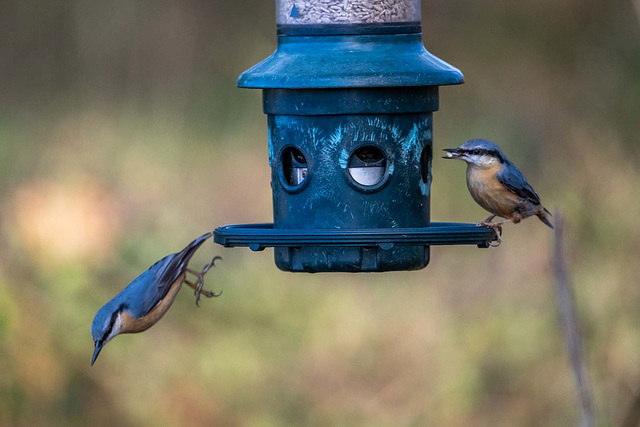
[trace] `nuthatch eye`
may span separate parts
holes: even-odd
[[[204,283],[204,275],[220,257],[216,257],[200,271],[191,270],[187,268],[190,260],[198,249],[213,233],[208,233],[193,241],[180,252],[166,256],[151,266],[148,270],[141,274],[117,295],[97,312],[92,325],[92,331],[95,347],[91,363],[93,365],[104,345],[116,336],[123,333],[135,333],[144,331],[158,322],[171,306],[183,283],[193,288],[197,305],[201,294],[209,298],[221,295],[203,289]],[[194,284],[186,279],[188,273],[193,274],[197,279]]]
[[[509,161],[502,151],[496,144],[484,139],[474,139],[465,142],[460,148],[446,149],[447,155],[442,158],[464,160],[467,164],[466,180],[468,188],[473,199],[492,215],[478,225],[493,227],[500,234],[502,224],[509,222],[518,223],[523,219],[535,215],[549,227],[553,228],[549,211],[541,205],[540,198],[517,167]],[[497,216],[503,217],[504,221],[494,223],[490,222]]]

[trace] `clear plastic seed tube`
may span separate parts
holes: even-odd
[[[420,22],[420,0],[277,0],[277,24],[284,25],[355,24],[374,24],[414,22]]]

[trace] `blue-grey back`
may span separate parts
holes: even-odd
[[[142,273],[113,298],[102,307],[95,316],[92,327],[92,331],[94,335],[107,324],[112,314],[120,311],[123,309],[127,311],[134,317],[138,318],[144,316],[165,296],[159,293],[154,270],[150,269]]]

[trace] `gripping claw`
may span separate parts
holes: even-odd
[[[213,292],[209,291],[203,289],[204,285],[204,277],[211,267],[215,266],[215,262],[223,259],[219,256],[215,256],[210,263],[206,264],[201,271],[197,271],[193,270],[187,268],[186,271],[194,275],[197,279],[195,283],[185,280],[185,283],[189,286],[194,289],[194,294],[196,298],[196,305],[199,306],[200,295],[203,295],[208,298],[217,297],[222,296],[222,290],[218,293]]]

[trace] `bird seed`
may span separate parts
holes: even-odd
[[[420,0],[279,0],[278,7],[278,24],[345,24],[368,23],[414,22],[420,20]]]

